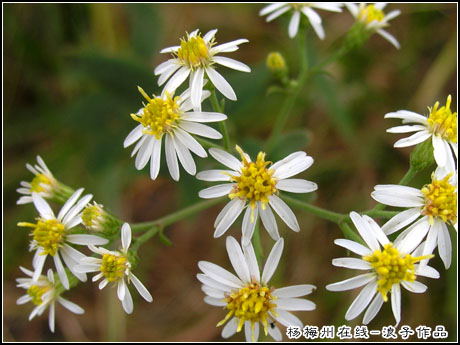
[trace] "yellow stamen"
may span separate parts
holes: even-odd
[[[427,120],[429,125],[429,129],[431,133],[441,136],[444,139],[452,142],[457,144],[457,112],[453,113],[450,108],[451,102],[451,96],[449,95],[446,102],[446,105],[438,109],[439,105],[439,102],[436,102],[432,109],[429,108],[430,114]]]
[[[414,282],[416,278],[414,264],[422,260],[434,257],[434,255],[429,255],[417,257],[412,257],[409,253],[404,257],[402,257],[398,250],[394,248],[392,243],[385,245],[383,251],[379,250],[374,251],[371,255],[365,256],[362,258],[371,264],[378,276],[378,284],[377,291],[381,293],[382,297],[385,302],[388,300],[387,294],[392,288],[393,284],[398,284],[402,281]]]
[[[100,231],[103,230],[103,226],[102,221],[103,223],[105,211],[103,209],[103,205],[98,204],[95,202],[92,204],[88,204],[85,208],[82,213],[82,224],[87,228],[92,230],[96,230]]]
[[[376,6],[372,4],[367,6],[360,11],[358,15],[358,19],[367,23],[368,24],[374,21],[382,22],[385,17],[384,12],[374,7]]]
[[[278,315],[275,311],[276,305],[274,302],[277,298],[267,286],[263,286],[256,282],[252,282],[239,290],[232,291],[224,300],[227,304],[226,309],[230,310],[229,311],[224,319],[216,325],[220,326],[227,322],[233,315],[238,319],[238,323],[237,332],[240,332],[246,321],[251,321],[251,326],[252,340],[255,341],[254,334],[254,327],[257,322],[262,322],[265,334],[268,334],[268,324],[267,320],[270,312],[274,316]]]
[[[144,107],[140,114],[131,114],[131,117],[136,121],[142,124],[144,127],[143,133],[146,134],[153,135],[160,140],[163,134],[171,132],[177,126],[181,113],[179,109],[179,102],[180,98],[177,96],[173,98],[166,91],[166,99],[159,97],[150,98],[141,87],[137,87],[139,91],[148,102]]]
[[[45,192],[46,190],[43,185],[46,185],[51,186],[52,182],[46,175],[42,174],[37,174],[30,183],[31,185],[30,192],[34,192],[38,193]]]
[[[193,37],[188,36],[187,39],[181,39],[181,45],[177,52],[177,56],[180,61],[187,66],[192,69],[207,66],[209,63],[209,58],[210,56],[209,49],[212,45],[212,43],[207,44],[199,34],[197,36]]]
[[[42,255],[48,255],[54,256],[62,245],[64,241],[65,237],[66,230],[64,225],[55,219],[45,220],[39,218],[36,224],[25,222],[18,223],[18,226],[26,227],[30,227],[34,229],[32,233],[33,238],[43,249]]]
[[[50,290],[51,287],[49,285],[41,286],[37,285],[33,285],[28,288],[27,293],[32,299],[31,302],[37,306],[40,306],[43,302],[42,298],[43,294]]]
[[[269,202],[269,197],[277,191],[275,186],[277,182],[272,176],[274,171],[267,169],[267,165],[271,164],[271,162],[265,162],[265,153],[261,152],[258,154],[256,162],[249,162],[244,153],[239,146],[236,146],[236,150],[240,153],[243,165],[241,169],[241,176],[231,176],[232,182],[236,182],[236,185],[229,195],[230,198],[238,197],[245,200],[249,200],[252,210],[254,210],[258,201],[262,202],[262,208],[265,208],[265,204]],[[254,222],[254,215],[251,213],[251,222]]]
[[[102,264],[100,268],[101,271],[109,282],[113,282],[118,280],[124,277],[126,270],[129,266],[129,262],[125,256],[121,255],[103,254],[103,260]]]
[[[437,180],[436,176],[432,174],[432,183],[424,186],[421,190],[425,197],[425,206],[421,213],[430,217],[430,223],[433,224],[435,217],[439,218],[446,223],[450,221],[453,225],[457,223],[457,189],[448,182],[453,173],[451,173],[441,180]]]

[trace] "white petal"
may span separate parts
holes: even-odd
[[[184,168],[186,172],[193,176],[196,172],[196,166],[192,156],[190,152],[187,147],[184,146],[180,141],[175,139],[174,136],[171,136],[172,141],[174,145],[177,155],[181,164]]]
[[[225,151],[219,149],[213,148],[212,147],[209,151],[212,157],[224,165],[235,171],[240,171],[242,164],[239,160],[230,154]]]
[[[51,332],[54,333],[55,331],[55,304],[53,300],[49,308],[49,327]]]
[[[279,167],[292,161],[293,160],[298,159],[302,157],[306,157],[307,156],[305,152],[301,151],[297,151],[287,156],[281,160],[273,164],[270,168],[271,170],[275,170],[279,168]]]
[[[169,65],[168,69],[167,69],[163,72],[161,74],[157,82],[160,87],[162,85],[182,66],[176,62],[177,61],[171,59],[167,61],[172,61],[173,63]]]
[[[384,301],[381,294],[379,293],[378,293],[372,302],[364,315],[363,320],[363,324],[366,325],[374,319],[377,314],[380,310],[384,302]]]
[[[291,6],[287,5],[289,6],[283,7],[275,11],[268,16],[267,15],[266,21],[269,22],[275,19],[283,14],[288,11],[291,7]]]
[[[155,68],[154,73],[155,75],[159,75],[164,73],[172,66],[179,66],[181,65],[177,64],[175,59],[170,59],[161,63]]]
[[[447,158],[447,154],[445,149],[444,140],[438,135],[433,135],[432,138],[433,149],[434,149],[433,153],[437,164],[442,167],[445,166]],[[451,150],[447,147],[449,151]]]
[[[133,310],[133,303],[131,295],[128,289],[126,289],[125,297],[124,298],[122,302],[122,305],[124,309],[127,314],[131,314]]]
[[[406,289],[411,292],[416,293],[423,293],[427,290],[427,286],[417,281],[411,282],[413,283],[406,281],[401,281],[401,283],[405,289]]]
[[[274,325],[274,327],[268,327],[268,332],[272,338],[276,341],[282,341],[282,335],[280,330],[278,326]]]
[[[316,309],[316,307],[315,303],[305,299],[295,298],[279,298],[276,302],[277,307],[288,311],[310,311]]]
[[[269,198],[269,203],[270,205],[280,217],[288,226],[288,227],[297,232],[300,231],[300,228],[296,218],[294,214],[287,204],[285,202],[275,195],[271,195]]]
[[[124,223],[122,226],[121,231],[121,238],[123,251],[127,251],[131,243],[131,239],[132,235],[130,226],[128,223]]]
[[[421,131],[426,129],[426,126],[420,125],[401,125],[403,126],[399,126],[387,129],[386,132],[391,133],[405,133]]]
[[[342,7],[342,3],[321,3],[317,2],[312,4],[311,7],[328,11],[337,12],[342,12],[341,5]]]
[[[265,209],[264,210],[261,204],[262,203],[258,203],[258,207],[260,216],[263,224],[265,228],[273,240],[277,241],[280,237],[275,217],[271,209],[268,205],[265,205]]]
[[[385,21],[387,22],[395,18],[401,14],[401,11],[399,10],[394,10],[385,15]]]
[[[232,336],[236,333],[238,325],[237,319],[235,317],[228,321],[222,330],[221,337],[222,335],[222,338],[226,339]],[[226,307],[226,302],[225,305]]]
[[[203,40],[207,43],[213,38],[218,30],[217,29],[213,29],[208,32],[203,36]]]
[[[84,234],[72,234],[66,236],[66,241],[70,243],[81,245],[90,245],[88,244],[97,245],[104,245],[108,243],[108,240],[102,237],[94,235]]]
[[[355,318],[360,315],[369,304],[375,295],[377,291],[377,281],[373,281],[364,287],[357,297],[353,302],[345,315],[345,319],[349,321]]]
[[[411,208],[411,209],[403,211],[392,218],[382,226],[382,229],[387,236],[401,229],[415,221],[420,215],[420,208]]]
[[[123,301],[124,297],[125,299],[126,290],[128,289],[125,282],[124,278],[123,278],[118,282],[117,287],[117,295],[120,301]]]
[[[291,313],[282,309],[278,308],[274,311],[278,314],[274,319],[275,319],[286,327],[292,326],[296,326],[302,328],[303,328],[303,325],[300,319]]]
[[[289,37],[292,38],[296,36],[299,27],[300,19],[300,12],[296,10],[295,10],[290,20],[288,29]]]
[[[63,265],[62,264],[59,254],[60,253],[56,253],[53,257],[57,273],[63,286],[66,290],[69,290],[70,287],[68,278]]]
[[[400,47],[399,43],[395,37],[386,31],[382,29],[378,29],[376,32],[389,42],[396,48],[399,49]]]
[[[139,141],[136,144],[132,152],[131,153],[131,157],[133,157],[139,150],[147,140],[150,136],[148,135],[143,135]]]
[[[396,112],[387,113],[384,117],[385,118],[398,118],[403,120],[403,123],[408,123],[412,122],[419,123],[426,126],[428,125],[427,119],[428,118],[424,116],[410,111],[404,110],[400,110]]]
[[[312,157],[308,156],[302,156],[300,155],[296,157],[279,166],[279,168],[276,168],[275,172],[272,176],[278,179],[285,179],[298,174],[303,171],[307,169],[312,165],[314,161]],[[269,169],[275,169],[275,165]]]
[[[219,56],[215,56],[214,58],[213,56],[213,61],[219,64],[232,69],[244,72],[251,72],[251,69],[245,64],[233,59],[225,57]]]
[[[176,128],[174,132],[174,135],[175,133],[177,139],[191,151],[200,157],[204,158],[208,156],[206,152],[200,144],[188,133],[180,128]]]
[[[108,280],[106,279],[102,280],[99,284],[98,287],[101,291],[108,283]],[[99,279],[100,278],[96,279],[94,279],[98,276],[94,276],[96,277],[93,277],[93,281],[95,281]]]
[[[401,319],[401,294],[400,285],[398,284],[393,284],[391,292],[391,299],[393,315],[394,315],[396,321],[396,325],[398,325]]]
[[[21,305],[29,302],[33,299],[32,298],[30,295],[26,294],[27,295],[24,295],[18,298],[16,302],[17,305]]]
[[[325,37],[325,33],[321,23],[321,19],[317,13],[310,8],[309,7],[305,7],[303,8],[302,9],[303,13],[308,17],[311,24],[314,30],[320,39],[323,40]]]
[[[431,133],[430,133],[426,130],[422,131],[421,131],[414,134],[409,137],[398,140],[394,145],[394,147],[400,148],[401,147],[406,147],[415,145],[424,141],[431,137]]]
[[[372,268],[372,267],[369,262],[366,261],[361,259],[355,258],[338,258],[332,260],[332,264],[335,266],[339,267],[343,267],[353,269],[364,270],[368,270]]]
[[[226,246],[227,252],[233,268],[243,283],[250,283],[251,279],[249,271],[244,255],[240,246],[236,239],[230,236],[226,240]]]
[[[175,149],[170,135],[166,135],[165,142],[165,153],[167,164],[171,177],[176,181],[178,181],[180,176],[179,173],[179,168]]]
[[[276,289],[273,293],[279,298],[290,298],[301,297],[309,294],[315,290],[317,288],[313,285],[303,284],[305,285],[295,285],[278,289]]]
[[[203,261],[199,261],[198,265],[201,271],[208,276],[216,281],[231,287],[237,289],[241,288],[243,284],[240,279],[231,273],[224,269],[219,266],[209,262]]]
[[[181,46],[170,46],[172,47],[163,48],[160,52],[160,54],[167,53],[177,52],[180,47]]]
[[[72,207],[75,204],[82,193],[83,192],[83,188],[81,188],[75,192],[66,202],[61,209],[58,215],[57,219],[61,222],[63,218]]]
[[[390,243],[389,240],[380,227],[373,219],[366,215],[365,216],[364,214],[363,219],[367,224],[369,228],[369,229],[374,235],[378,241],[382,246],[384,246]]]
[[[404,238],[399,242],[401,243],[395,241],[397,249],[403,254],[409,254],[420,244],[431,227],[427,215],[423,218],[415,223],[409,228],[408,228]]]
[[[87,205],[92,198],[93,197],[91,194],[87,194],[80,199],[75,206],[70,209],[67,213],[62,220],[62,222],[67,229],[71,229],[72,227],[77,225],[80,224],[81,220],[81,214],[79,214]]]
[[[135,275],[131,273],[130,275],[130,279],[141,296],[148,302],[152,302],[153,300],[152,296],[146,288]]]
[[[204,274],[198,272],[197,277],[197,278],[200,282],[209,287],[226,292],[230,292],[232,288],[225,284],[216,281],[210,277]]]
[[[142,124],[140,124],[134,128],[128,135],[124,141],[123,146],[124,148],[128,147],[141,138],[143,134],[142,132],[143,128],[144,128]]]
[[[54,213],[49,205],[40,195],[36,193],[32,193],[32,197],[34,205],[37,210],[43,218],[47,220],[51,219],[55,219]]]
[[[351,251],[352,252],[357,254],[361,256],[365,256],[371,254],[372,252],[370,249],[356,242],[350,240],[344,239],[338,239],[334,240],[335,244],[345,248]]]
[[[278,189],[285,191],[296,193],[307,193],[312,192],[318,189],[318,187],[316,183],[301,179],[285,179],[277,182],[276,187]]]
[[[267,259],[262,275],[261,282],[264,284],[268,284],[268,283],[276,270],[277,267],[279,263],[279,261],[281,257],[284,245],[284,241],[281,237],[275,244],[272,249]]]
[[[225,170],[208,170],[197,173],[196,178],[200,180],[215,182],[216,181],[230,181],[231,179],[232,178],[228,175],[233,175],[234,173],[233,171]]]
[[[63,307],[64,307],[73,313],[78,314],[84,314],[84,309],[79,306],[78,305],[63,298],[59,296],[58,295],[57,300]]]
[[[223,76],[214,69],[212,67],[208,67],[207,69],[206,67],[206,72],[210,80],[215,87],[227,98],[231,100],[236,101],[237,98],[235,93],[233,89],[230,85],[224,78]]]
[[[233,183],[229,183],[227,184],[222,184],[210,187],[204,189],[199,192],[199,197],[207,199],[220,197],[226,195],[228,195],[233,188],[234,184]]]
[[[257,342],[258,340],[260,328],[259,330],[259,322],[254,323],[254,330],[252,330],[251,322],[249,321],[245,321],[244,326],[244,327],[246,342]]]
[[[356,4],[352,3],[345,2],[344,4],[348,9],[353,16],[353,17],[357,18],[359,13],[358,6]]]
[[[238,217],[242,211],[246,202],[235,197],[229,204],[233,203],[229,208],[226,214],[225,214],[217,225],[213,237],[217,238],[224,234],[227,229],[231,226]]]
[[[260,283],[260,272],[257,260],[254,249],[251,242],[247,246],[243,246],[243,251],[248,267],[251,278],[251,280],[255,280],[256,282]]]
[[[165,86],[162,92],[162,97],[167,91],[171,94],[173,94],[178,87],[186,80],[190,73],[190,69],[187,67],[183,66],[170,78],[168,82]]]
[[[439,222],[440,223],[440,227],[438,237],[438,251],[441,258],[447,270],[450,267],[452,258],[452,246],[448,228],[446,225],[439,220],[435,220],[435,223]]]
[[[227,302],[223,302],[222,299],[219,299],[208,296],[205,296],[204,299],[205,303],[209,304],[210,305],[219,307],[223,307],[227,306]]]
[[[150,176],[152,180],[156,179],[159,173],[161,158],[161,151],[162,141],[160,138],[159,140],[155,139],[154,142],[152,149],[150,161]]]
[[[375,274],[373,273],[369,273],[361,275],[342,281],[336,283],[330,284],[326,286],[326,289],[330,291],[341,291],[350,290],[364,285],[375,279]]]
[[[282,7],[288,5],[285,3],[274,3],[264,7],[263,9],[259,11],[259,15],[262,16],[267,15],[267,14],[275,11]]]
[[[135,162],[135,166],[137,170],[139,170],[143,169],[148,162],[151,157],[152,152],[154,144],[156,140],[155,136],[152,135],[147,138],[140,148],[139,152],[136,157]]]
[[[211,54],[214,55],[220,53],[232,52],[238,50],[238,45],[240,44],[250,42],[246,39],[239,39],[219,45],[215,46],[216,47],[211,48]]]
[[[374,251],[380,249],[380,247],[376,237],[372,230],[369,227],[366,221],[359,214],[355,212],[351,212],[350,217],[361,236],[372,251]]]
[[[242,226],[242,244],[243,246],[247,246],[250,242],[252,238],[254,230],[256,225],[258,214],[258,210],[257,206],[253,211],[250,206],[248,206],[244,215]],[[252,220],[250,219],[253,218]]]
[[[222,138],[222,134],[213,128],[199,123],[194,122],[182,121],[180,125],[181,128],[187,132],[204,137],[214,139],[220,139]]]
[[[227,119],[227,117],[225,114],[214,112],[190,112],[182,114],[182,118],[183,120],[193,122],[217,122],[222,121]]]
[[[193,71],[190,79],[191,101],[194,109],[201,107],[201,102],[203,87],[204,73],[204,69],[202,68],[198,68],[197,70]]]
[[[415,272],[417,275],[426,277],[434,279],[439,279],[440,276],[439,272],[435,269],[429,266],[424,265],[422,268],[421,265],[415,265]]]

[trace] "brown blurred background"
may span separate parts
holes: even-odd
[[[125,315],[113,289],[99,291],[95,283],[81,284],[63,296],[85,308],[85,315],[77,316],[57,305],[56,334],[49,333],[47,313],[29,322],[32,305],[17,306],[15,302],[25,291],[16,287],[15,279],[22,276],[19,265],[30,268],[32,256],[28,251],[29,233],[15,224],[20,221],[31,221],[36,215],[32,205],[16,206],[16,190],[21,180],[31,181],[31,174],[24,168],[27,162],[34,163],[36,154],[40,154],[58,179],[75,188],[83,187],[108,209],[130,223],[155,219],[198,201],[198,190],[210,186],[182,172],[180,183],[172,182],[163,161],[160,176],[154,183],[150,180],[147,169],[137,172],[129,150],[123,150],[122,142],[134,125],[128,114],[138,109],[142,99],[136,90],[139,84],[149,93],[160,92],[152,69],[167,57],[158,53],[161,48],[177,44],[186,31],[218,29],[217,42],[222,43],[245,37],[250,41],[228,56],[248,64],[252,69],[251,75],[220,69],[236,91],[238,102],[225,102],[231,139],[254,156],[264,145],[284,98],[283,94],[267,94],[267,88],[274,83],[265,67],[265,57],[271,51],[280,51],[288,62],[292,78],[298,73],[297,41],[287,38],[289,14],[269,23],[257,15],[263,4],[4,4],[3,30],[3,114],[4,136],[3,215],[3,334],[6,341],[220,341],[221,328],[214,327],[225,315],[224,311],[205,304],[196,276],[198,260],[207,260],[230,269],[223,238],[213,239],[213,222],[222,204],[167,228],[165,233],[172,243],[171,248],[154,238],[139,250],[140,262],[135,272],[155,298],[152,304],[146,303],[133,291],[135,305],[133,315]],[[373,35],[366,44],[328,67],[328,72],[310,79],[294,109],[276,151],[268,159],[275,161],[296,150],[304,150],[315,159],[314,165],[300,176],[319,184],[319,189],[311,201],[324,208],[344,213],[372,208],[375,203],[369,196],[375,184],[397,183],[407,170],[411,148],[395,150],[392,146],[399,136],[384,131],[397,123],[383,118],[385,113],[401,109],[423,113],[438,100],[443,105],[448,94],[453,94],[453,110],[457,110],[457,4],[390,4],[386,12],[399,7],[403,13],[386,29],[400,41],[401,49],[397,50],[378,35]],[[332,241],[343,236],[338,226],[295,209],[301,228],[300,234],[292,232],[278,219],[281,234],[286,242],[281,264],[272,282],[276,286],[314,283],[318,288],[309,298],[317,304],[317,310],[297,314],[307,325],[358,325],[362,316],[347,324],[343,317],[358,291],[335,293],[324,290],[327,284],[351,277],[355,272],[333,267],[330,260],[347,254]],[[457,338],[457,233],[451,232],[455,253],[452,267],[446,272],[438,257],[432,263],[441,273],[440,280],[421,279],[430,289],[421,295],[402,292],[402,323],[411,327],[445,325],[451,341]],[[327,37],[321,42],[310,29],[308,37],[308,61],[312,66],[332,53],[353,23],[352,15],[345,10],[338,14],[319,10]],[[394,323],[390,305],[386,304],[368,329],[377,329]],[[214,161],[196,158],[198,171],[217,166]],[[430,174],[429,170],[411,183],[418,188],[428,181]],[[269,252],[273,242],[263,229],[262,236],[265,252]],[[227,233],[240,238],[241,218]],[[244,340],[240,333],[231,340]]]

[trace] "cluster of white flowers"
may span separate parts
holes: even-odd
[[[244,72],[252,71],[247,65],[219,54],[237,51],[246,38],[217,45],[215,28],[202,36],[198,29],[185,36],[179,44],[160,51],[172,57],[155,68],[159,86],[165,84],[161,94],[149,96],[140,86],[139,91],[145,100],[142,109],[130,115],[138,124],[123,141],[124,148],[136,144],[130,156],[135,156],[135,168],[141,170],[150,162],[150,178],[155,181],[160,172],[161,150],[164,136],[166,164],[173,180],[178,181],[180,177],[179,162],[186,172],[200,180],[223,183],[199,191],[199,197],[209,199],[227,196],[230,201],[221,210],[214,223],[214,237],[219,238],[231,227],[243,212],[241,244],[233,237],[226,237],[226,250],[236,275],[208,261],[199,261],[198,266],[202,273],[197,274],[208,304],[226,309],[228,313],[217,326],[224,325],[221,336],[226,339],[243,330],[247,341],[257,341],[262,330],[278,342],[283,339],[278,325],[303,327],[302,321],[290,311],[310,311],[316,308],[314,302],[301,298],[316,290],[315,286],[307,284],[276,288],[268,284],[276,270],[284,247],[284,240],[280,236],[275,214],[293,231],[299,232],[301,228],[295,214],[283,200],[282,192],[311,193],[318,189],[317,183],[294,177],[310,168],[314,161],[306,152],[297,151],[274,163],[266,159],[266,153],[260,151],[255,161],[237,145],[238,158],[225,150],[212,148],[207,152],[195,136],[222,140],[223,134],[205,123],[223,122],[228,118],[223,112],[202,112],[202,103],[215,95],[214,87],[226,98],[236,101],[236,94],[231,86],[217,70],[218,65]],[[404,125],[388,129],[392,133],[417,132],[411,136],[397,141],[395,147],[416,145],[430,138],[437,167],[432,176],[432,180],[420,189],[398,185],[377,185],[371,196],[383,205],[406,208],[381,227],[370,217],[351,212],[347,221],[351,221],[362,239],[361,243],[339,238],[334,243],[360,256],[334,259],[332,265],[368,272],[326,287],[330,292],[364,287],[344,315],[347,320],[352,320],[364,312],[363,324],[369,323],[389,298],[397,325],[401,320],[401,287],[419,294],[428,288],[416,279],[420,276],[438,278],[440,273],[428,265],[436,246],[446,269],[451,265],[452,247],[448,226],[453,226],[457,231],[457,113],[450,110],[451,96],[442,108],[436,103],[427,117],[405,110],[389,113],[384,118],[402,118]],[[84,310],[60,295],[75,285],[76,279],[85,283],[87,273],[98,273],[91,279],[102,289],[111,282],[116,286],[118,297],[126,313],[133,313],[133,300],[128,287],[130,282],[147,302],[154,300],[148,290],[132,272],[136,262],[135,253],[131,252],[132,232],[128,223],[119,226],[121,245],[120,250],[107,249],[111,244],[104,234],[108,215],[98,203],[89,204],[93,195],[82,195],[83,189],[78,189],[65,202],[57,215],[45,199],[53,199],[62,186],[55,178],[42,159],[37,155],[38,166],[26,166],[35,176],[31,182],[21,182],[19,205],[32,202],[39,214],[36,223],[20,222],[19,226],[32,228],[30,250],[35,252],[31,270],[20,268],[29,278],[17,278],[18,286],[27,290],[27,294],[17,300],[18,305],[30,302],[36,305],[29,318],[42,314],[49,306],[49,328],[54,332],[56,301],[72,312],[82,314]],[[291,38],[297,35],[303,13],[320,39],[325,37],[322,20],[314,9],[341,12],[343,3],[310,3],[306,4],[276,3],[265,7],[259,12],[270,21],[292,10],[288,33]],[[377,32],[399,49],[399,42],[384,29],[389,21],[400,14],[399,9],[384,15],[385,2],[372,5],[345,4],[360,25],[370,32]],[[264,228],[275,242],[261,273],[252,241],[260,217]],[[226,168],[198,172],[192,153],[205,159],[209,154]],[[46,277],[42,273],[48,255],[53,258],[56,275],[49,269]],[[84,245],[94,254],[87,256],[75,248]],[[386,237],[403,229],[393,242]],[[188,79],[188,87],[179,94],[178,90]],[[80,225],[86,226],[86,234],[76,229]]]

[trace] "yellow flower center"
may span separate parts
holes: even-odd
[[[37,174],[33,179],[30,184],[31,184],[30,192],[34,192],[39,193],[44,192],[46,191],[44,187],[41,185],[43,184],[51,186],[52,184],[52,182],[46,175],[42,174]]]
[[[398,284],[402,281],[414,282],[416,278],[414,264],[422,260],[434,257],[433,255],[429,255],[418,257],[412,257],[409,253],[404,257],[402,257],[398,250],[394,248],[392,243],[384,245],[384,249],[382,252],[380,249],[375,251],[370,255],[362,257],[364,260],[370,263],[377,274],[378,278],[378,284],[377,291],[380,292],[385,302],[388,300],[387,294],[392,288],[393,284]]]
[[[267,169],[267,165],[271,164],[271,162],[265,162],[265,153],[261,152],[258,154],[256,162],[249,162],[240,147],[236,145],[236,150],[240,153],[243,163],[240,176],[231,176],[232,182],[236,182],[236,185],[229,195],[230,198],[238,197],[242,199],[249,200],[252,208],[254,210],[258,201],[262,202],[262,207],[265,208],[265,204],[269,202],[268,197],[276,192],[277,190],[275,186],[277,182],[272,176],[274,171]]]
[[[82,223],[86,228],[94,230],[102,230],[103,226],[102,226],[101,222],[103,219],[104,212],[102,208],[103,206],[98,204],[94,202],[94,204],[88,204],[85,208],[82,213]]]
[[[168,133],[177,126],[181,114],[178,103],[180,99],[177,95],[174,99],[166,92],[166,99],[159,97],[150,98],[144,91],[142,88],[138,87],[140,92],[148,102],[144,107],[140,114],[131,114],[131,117],[136,121],[142,124],[144,127],[143,133],[146,134],[153,135],[158,139],[160,139],[164,133]]]
[[[446,105],[438,109],[439,105],[437,101],[432,109],[430,109],[430,114],[427,120],[428,122],[430,131],[434,134],[440,136],[444,139],[452,142],[457,144],[457,112],[453,113],[450,108],[451,102],[451,96],[449,95],[446,102]]]
[[[238,325],[237,332],[240,332],[245,322],[247,321],[251,322],[252,336],[254,342],[254,325],[260,321],[264,327],[265,334],[267,335],[268,331],[268,324],[269,312],[274,316],[278,316],[274,309],[278,306],[272,302],[278,298],[272,295],[272,291],[268,287],[259,285],[257,282],[253,282],[238,290],[232,291],[229,296],[224,299],[227,304],[226,309],[230,310],[229,311],[223,320],[218,323],[217,327],[221,326],[233,316],[235,316],[238,320]]]
[[[30,227],[34,229],[32,233],[33,238],[39,246],[43,248],[43,252],[42,255],[48,255],[54,256],[62,245],[64,241],[65,237],[66,230],[64,225],[55,219],[45,220],[39,218],[37,224],[25,222],[18,223],[18,226]]]
[[[209,63],[209,58],[210,56],[209,49],[212,43],[207,44],[199,34],[197,36],[193,37],[188,36],[187,39],[181,39],[181,45],[177,52],[177,56],[181,62],[187,66],[192,69],[207,66]]]
[[[266,64],[269,70],[273,71],[277,71],[282,70],[286,68],[286,63],[283,56],[278,52],[273,52],[269,53],[266,60]]]
[[[28,288],[27,293],[32,299],[31,302],[37,306],[40,306],[43,302],[42,298],[43,294],[50,290],[50,286],[47,285],[43,286],[33,285]]]
[[[443,222],[447,223],[449,221],[454,225],[457,221],[457,192],[456,187],[452,186],[448,181],[452,174],[452,173],[441,180],[437,180],[435,175],[432,176],[432,183],[424,186],[421,190],[425,197],[425,206],[421,213],[430,217],[430,223],[433,224],[435,217],[441,218]]]
[[[376,21],[380,22],[384,20],[385,16],[383,12],[375,7],[373,4],[367,6],[359,12],[358,17],[358,19],[367,23],[368,24],[374,21]]]
[[[127,268],[129,268],[129,262],[125,256],[120,255],[104,254],[102,260],[103,260],[102,264],[100,268],[101,271],[109,282],[113,282],[118,280],[124,277]]]

